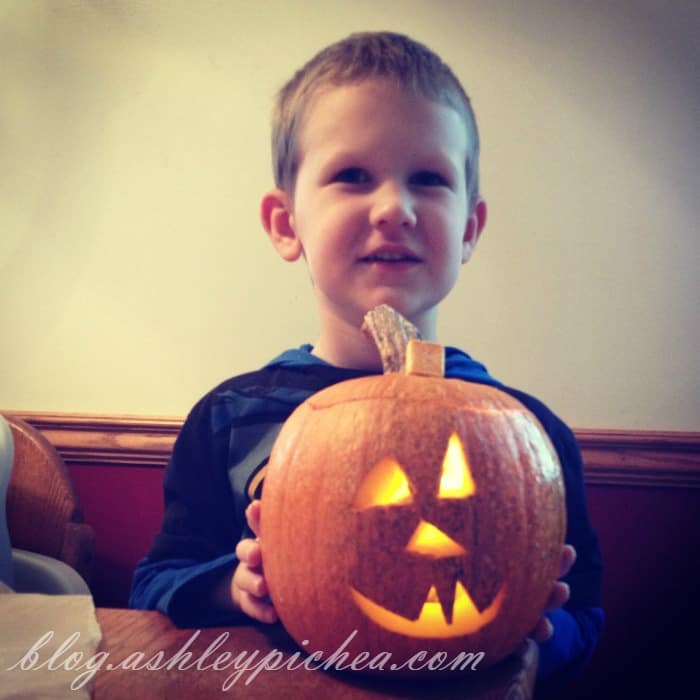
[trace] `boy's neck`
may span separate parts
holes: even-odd
[[[353,332],[343,336],[324,336],[323,333],[313,347],[312,354],[337,367],[373,371],[381,371],[382,367],[381,359],[374,343],[362,335]]]
[[[352,369],[375,371],[382,371],[381,357],[373,340],[364,334],[358,325],[348,323],[338,318],[328,319],[321,315],[321,332],[318,340],[313,347],[312,354],[335,366]],[[432,314],[431,317],[416,324],[424,340],[435,340],[435,320]]]

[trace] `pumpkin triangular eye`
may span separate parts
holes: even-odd
[[[443,462],[438,494],[438,498],[466,498],[476,493],[476,489],[461,441],[457,434],[453,433],[450,438]]]
[[[365,478],[356,496],[355,503],[355,508],[362,509],[378,506],[405,504],[412,502],[413,498],[412,494],[413,490],[404,471],[395,459],[388,457],[379,461]]]

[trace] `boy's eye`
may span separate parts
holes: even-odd
[[[420,186],[430,187],[447,186],[449,185],[448,181],[440,173],[432,171],[420,171],[410,176],[410,184]]]
[[[352,184],[364,184],[370,182],[370,176],[363,168],[352,167],[350,168],[346,168],[340,171],[333,177],[333,181],[336,182]]]

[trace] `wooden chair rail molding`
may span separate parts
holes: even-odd
[[[94,466],[132,466],[164,468],[183,420],[179,418],[112,415],[94,415],[13,411],[0,411],[16,415],[42,431],[68,464],[88,464]],[[597,485],[700,488],[700,432],[600,430],[579,429],[574,431],[583,451],[586,484]]]

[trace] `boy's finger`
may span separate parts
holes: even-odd
[[[255,500],[250,503],[245,512],[248,525],[255,535],[259,537],[260,523],[260,507],[261,505],[260,500]]]
[[[260,567],[262,563],[262,553],[260,545],[257,541],[249,538],[240,540],[236,547],[235,553],[239,561],[243,562],[250,568],[254,569]]]
[[[570,571],[576,559],[576,551],[572,545],[565,545],[562,550],[562,553],[560,561],[560,568],[559,577],[565,576]]]
[[[539,619],[533,631],[530,636],[537,642],[545,642],[553,635],[553,627],[550,621],[546,617],[542,616]]]
[[[570,594],[570,589],[567,583],[559,581],[557,581],[553,587],[545,608],[545,611],[550,612],[563,606],[568,601]]]
[[[235,578],[235,584],[242,592],[259,599],[266,599],[268,592],[266,584],[263,576],[243,566],[236,571]]]
[[[274,607],[270,604],[243,591],[241,598],[241,609],[251,617],[260,621],[271,624],[277,621],[278,617]]]

